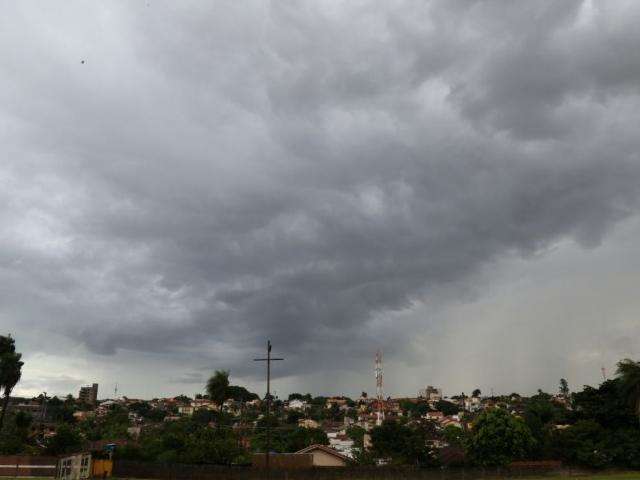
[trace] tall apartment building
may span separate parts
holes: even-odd
[[[97,403],[98,385],[99,384],[95,383],[90,386],[85,386],[81,387],[79,393],[78,397],[79,401],[91,405],[96,405]]]
[[[424,389],[419,392],[419,396],[425,398],[429,401],[437,402],[442,399],[442,390],[429,385]]]

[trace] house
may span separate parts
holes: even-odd
[[[307,409],[308,408],[308,404],[304,401],[299,399],[293,399],[288,402],[287,408],[290,410],[302,411]]]
[[[332,405],[336,405],[338,406],[340,410],[347,410],[348,408],[348,402],[346,398],[342,397],[330,397],[326,399],[325,409],[330,409],[334,406]]]
[[[451,416],[442,418],[440,421],[440,425],[442,428],[446,428],[448,426],[454,426],[462,429],[464,427],[463,426],[459,419],[457,415],[455,416]]]
[[[100,403],[100,404],[95,410],[96,415],[99,417],[105,416],[109,411],[114,409],[119,403],[113,400],[107,400]]]
[[[327,434],[329,441],[329,446],[338,452],[352,459],[353,455],[354,441],[346,434],[345,430],[338,432],[332,432]]]
[[[444,417],[444,413],[440,411],[428,411],[424,416],[425,420],[441,421]]]
[[[372,448],[372,444],[371,437],[370,433],[365,433],[363,437],[363,446],[365,450],[368,450]]]
[[[242,403],[233,399],[227,399],[223,404],[222,406],[224,411],[225,411],[233,415],[239,415],[242,410]]]
[[[78,421],[82,421],[91,418],[95,417],[95,412],[91,411],[77,411],[72,414],[74,418]]]
[[[180,415],[187,416],[192,416],[195,410],[193,406],[191,405],[181,405],[179,406],[178,407],[178,412]]]
[[[463,400],[463,409],[472,412],[478,412],[481,408],[481,401],[479,397],[465,397]]]
[[[200,409],[215,410],[215,411],[219,410],[219,408],[217,404],[211,400],[209,399],[201,398],[203,399],[194,399],[191,403],[191,404],[196,410]]]
[[[371,430],[376,424],[377,420],[377,416],[374,414],[360,414],[356,424],[367,431]]]
[[[400,402],[396,400],[388,400],[386,403],[386,411],[395,414],[399,416],[402,416],[402,410],[400,404]]]
[[[319,444],[315,444],[299,451],[295,454],[311,454],[313,457],[313,467],[345,467],[349,461],[348,457],[329,447]]]
[[[312,419],[308,418],[303,418],[305,419],[299,419],[298,422],[298,426],[302,428],[317,428],[321,425],[318,422]]]

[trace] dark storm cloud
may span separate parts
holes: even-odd
[[[369,356],[382,340],[389,355],[398,355],[413,332],[389,321],[388,313],[403,311],[438,288],[459,284],[487,263],[507,255],[533,255],[568,237],[588,248],[597,245],[616,222],[637,212],[640,177],[637,131],[640,77],[636,4],[573,2],[473,2],[302,4],[292,2],[254,3],[251,7],[231,2],[152,3],[112,3],[96,11],[78,3],[50,12],[27,2],[12,6],[3,20],[2,135],[4,161],[0,167],[0,215],[7,228],[0,240],[1,315],[10,327],[56,331],[100,354],[112,355],[121,350],[161,352],[175,359],[189,351],[203,365],[227,367],[257,351],[268,336],[295,361],[303,354],[314,361],[286,363],[289,374],[334,367],[350,356]]]

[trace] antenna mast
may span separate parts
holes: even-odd
[[[376,393],[377,399],[377,418],[376,423],[378,426],[381,425],[384,418],[383,400],[383,375],[382,356],[382,352],[379,348],[376,353],[375,360]]]

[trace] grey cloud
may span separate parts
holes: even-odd
[[[4,105],[0,120],[14,130],[2,135],[6,161],[1,166],[0,214],[10,228],[0,241],[2,314],[19,330],[23,324],[60,332],[95,353],[112,356],[122,350],[162,353],[169,359],[190,353],[197,365],[237,366],[238,374],[249,375],[254,367],[245,362],[270,336],[291,360],[280,371],[286,375],[340,367],[348,359],[364,358],[383,341],[388,356],[400,358],[413,334],[395,316],[437,291],[459,288],[485,265],[509,255],[533,256],[568,238],[595,248],[616,223],[637,213],[640,176],[637,141],[631,127],[638,104],[634,41],[638,30],[615,9],[598,4],[588,13],[583,2],[552,2],[504,7],[501,2],[432,2],[420,7],[411,2],[338,6],[281,2],[241,8],[234,2],[176,4],[152,1],[148,7],[115,2],[97,14],[73,3],[55,14],[26,3],[16,9],[6,45],[19,45],[20,56],[10,52],[3,61],[11,73],[0,79]],[[616,101],[628,105],[622,119]],[[52,29],[35,31],[39,21]]]
[[[205,381],[206,381],[203,375],[199,373],[189,373],[173,379],[172,380],[173,383],[184,384],[195,384],[204,385]]]

